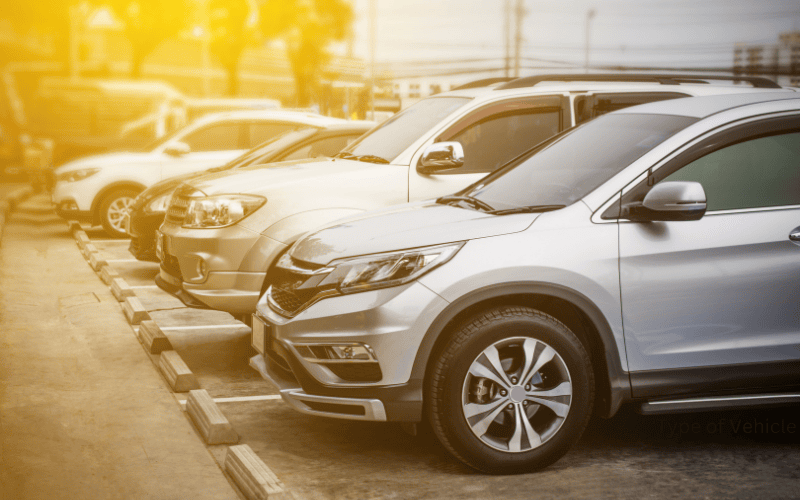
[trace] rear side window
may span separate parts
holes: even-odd
[[[800,205],[800,131],[785,134],[763,137],[735,144],[713,152],[690,163],[665,178],[664,181],[694,181],[702,184],[707,196],[707,211]]]
[[[680,93],[668,92],[652,93],[611,93],[577,96],[574,101],[576,122],[577,125],[596,117],[610,112],[629,107],[647,103],[680,98],[690,96]]]
[[[181,140],[190,146],[192,152],[202,152],[223,151],[245,149],[240,143],[240,135],[241,123],[223,123],[221,124],[211,125],[191,133]]]
[[[303,127],[296,124],[286,123],[253,122],[249,124],[249,141],[247,147],[249,149],[257,146],[280,135]]]
[[[283,161],[322,157],[332,157],[350,144],[362,134],[356,135],[346,135],[331,137],[327,137],[307,144],[291,152],[279,160]]]

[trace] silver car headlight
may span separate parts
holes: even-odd
[[[83,180],[95,174],[101,170],[98,168],[86,168],[58,174],[56,178],[57,181],[68,182],[74,182],[78,181]]]
[[[254,195],[230,194],[205,197],[191,199],[182,227],[187,228],[218,228],[232,225],[251,214],[266,203],[266,198]]]
[[[172,195],[171,191],[167,193],[157,197],[151,201],[145,206],[144,211],[147,213],[153,213],[166,212],[167,207],[169,204]]]
[[[333,261],[326,267],[332,271],[318,285],[321,289],[333,285],[342,293],[346,294],[401,285],[417,279],[424,274],[445,263],[453,257],[464,244],[463,242],[449,244],[388,253],[376,254]]]

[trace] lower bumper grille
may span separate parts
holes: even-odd
[[[182,280],[182,276],[178,259],[174,256],[168,254],[164,254],[164,258],[161,263],[161,267],[168,273],[173,276]]]

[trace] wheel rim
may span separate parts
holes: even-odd
[[[130,197],[121,197],[112,201],[108,208],[106,215],[107,220],[110,226],[119,232],[124,232],[123,224],[124,216],[128,213],[130,206],[134,203],[134,198]]]
[[[570,411],[572,399],[572,386],[570,374],[561,356],[551,347],[542,341],[526,337],[515,337],[496,342],[488,347],[473,361],[465,378],[462,393],[462,410],[467,423],[474,434],[485,444],[501,452],[518,453],[533,450],[549,440],[558,432]]]

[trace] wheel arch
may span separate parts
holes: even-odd
[[[562,322],[576,334],[590,354],[597,383],[597,398],[594,412],[607,419],[615,414],[623,402],[631,398],[630,380],[627,372],[623,369],[611,327],[599,308],[581,293],[559,285],[544,283],[509,283],[475,290],[448,305],[434,320],[424,338],[417,355],[411,377],[413,379],[424,380],[438,354],[455,330],[476,315],[492,307],[508,305],[520,305],[534,308],[552,316]]]
[[[135,181],[125,180],[127,181],[118,181],[104,187],[94,198],[91,209],[93,224],[99,224],[100,220],[99,207],[103,200],[107,195],[115,190],[128,188],[143,191],[148,187],[143,184]]]

